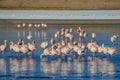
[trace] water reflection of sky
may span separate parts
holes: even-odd
[[[112,80],[117,79],[119,80],[120,72],[120,67],[119,69],[120,63],[119,65],[119,60],[120,56],[118,51],[113,57],[109,56],[109,59],[105,58],[105,56],[101,54],[92,61],[89,59],[92,57],[88,57],[86,54],[85,56],[81,62],[78,62],[78,60],[74,60],[73,62],[67,61],[56,60],[49,60],[51,61],[42,60],[40,59],[39,54],[42,53],[42,49],[39,48],[39,45],[41,42],[46,40],[46,37],[48,37],[48,39],[52,39],[50,38],[53,37],[53,33],[55,33],[59,28],[50,27],[47,31],[41,30],[30,31],[32,30],[26,31],[17,31],[19,30],[11,31],[6,31],[0,32],[0,43],[2,44],[4,39],[6,39],[9,41],[14,40],[12,41],[17,42],[18,39],[21,38],[27,43],[28,41],[26,38],[27,35],[30,34],[32,35],[34,40],[36,41],[38,48],[35,52],[35,56],[34,58],[30,57],[25,57],[23,54],[21,58],[15,57],[11,57],[12,52],[7,49],[7,50],[5,53],[5,55],[3,59],[0,54],[0,79],[6,79],[6,80],[10,79],[14,80],[15,79],[20,79],[24,78],[19,76],[35,76],[33,77],[29,78],[30,80],[35,78],[36,80],[36,75],[38,80],[43,78],[44,75],[46,80],[51,79],[59,79],[57,80],[66,79],[72,79],[70,80],[79,79],[84,79],[91,80],[89,79],[98,80]],[[110,32],[106,30],[105,32],[97,32],[98,37],[97,35],[96,41],[100,42],[98,43],[100,44],[105,43],[105,45],[113,46],[109,39],[111,35],[116,34],[113,32],[110,33]],[[120,49],[120,42],[119,44],[120,40],[118,38],[116,47]],[[91,33],[91,31],[93,28],[94,27],[88,28],[90,29],[86,28],[84,29],[88,30],[88,33]],[[86,42],[89,42],[90,37],[89,35],[87,40],[86,38]],[[120,28],[116,27],[118,28],[115,29],[120,30]],[[27,78],[24,77],[25,80],[27,80]],[[86,52],[89,54],[90,54],[90,52]],[[97,29],[101,29],[101,30],[103,29],[99,28]],[[105,29],[109,29],[109,28],[105,28]],[[75,38],[77,39],[77,35]],[[111,29],[114,27],[110,28],[110,30]],[[74,35],[76,35],[75,32]],[[9,44],[10,43],[6,44],[9,45]],[[95,29],[96,31],[96,28]],[[40,77],[41,76],[43,77]]]

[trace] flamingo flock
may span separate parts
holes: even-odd
[[[44,41],[40,44],[40,48],[44,49],[43,50],[41,54],[40,53],[40,58],[43,58],[45,56],[49,56],[47,55],[54,56],[61,56],[61,60],[62,58],[63,60],[66,55],[70,56],[71,59],[73,59],[73,53],[77,53],[76,54],[80,61],[82,57],[85,53],[86,55],[88,50],[89,51],[92,53],[93,57],[97,55],[97,53],[101,53],[102,55],[102,53],[106,55],[110,54],[111,55],[115,54],[117,50],[114,46],[105,46],[104,43],[101,45],[99,45],[97,41],[94,39],[97,37],[96,33],[94,33],[88,34],[81,26],[76,30],[71,29],[73,28],[66,28],[68,29],[62,28],[60,30],[56,31],[52,38],[49,40]],[[30,51],[34,56],[34,52],[37,48],[34,40],[32,40],[32,37],[31,33],[29,33],[29,36],[28,34],[27,39],[32,41],[27,43],[26,45],[23,40],[19,39],[17,43],[15,43],[12,41],[10,41],[9,51],[13,51],[18,54],[18,56],[22,53],[24,53],[26,56]],[[28,27],[31,28],[32,26],[37,27],[44,27],[44,28],[46,32],[47,26],[47,24],[33,24],[35,25],[31,24],[28,24]],[[7,47],[6,44],[7,44],[7,40],[4,40],[4,44],[2,45],[0,45],[0,53],[1,51],[4,55],[4,53]],[[110,39],[112,43],[116,43],[115,42],[119,37],[118,33],[117,35],[112,35]],[[91,42],[85,43],[85,41],[84,40],[89,36],[91,36]],[[22,25],[18,24],[17,26],[18,28],[22,27],[26,27],[26,25],[24,22]],[[77,34],[77,39],[75,39],[75,35],[73,34]]]
[[[27,55],[28,52],[32,52],[30,53],[34,54],[34,50],[36,50],[36,46],[34,41],[31,42],[33,43],[24,44],[24,41],[23,40],[19,40],[16,44],[11,41],[10,44],[10,50],[15,51],[13,52],[18,53],[18,56],[20,56],[19,53],[23,53]]]
[[[78,35],[78,40],[76,39],[75,41],[74,37],[73,30],[72,28],[68,29],[60,28],[62,29],[55,32],[57,33],[55,33],[53,38],[50,38],[52,39],[48,42],[49,41],[45,42],[47,41],[41,43],[40,47],[44,49],[42,54],[41,55],[41,59],[44,56],[50,55],[54,56],[55,55],[62,55],[63,58],[65,54],[66,55],[70,55],[72,58],[71,54],[72,56],[72,52],[73,54],[74,52],[78,54],[76,55],[79,56],[79,61],[83,55],[88,53],[86,51],[90,50],[89,51],[94,55],[92,56],[96,56],[96,53],[102,53],[106,55],[110,54],[111,55],[115,54],[117,50],[114,46],[105,46],[104,43],[101,45],[100,46],[96,40],[95,42],[95,38],[97,37],[96,33],[92,33],[91,36],[91,42],[88,42],[86,45],[84,42],[84,37],[85,39],[88,35],[87,32],[83,29],[81,28],[83,27],[80,27],[75,31]],[[118,33],[117,35],[113,35],[110,40],[111,40],[112,43],[116,41],[119,36]],[[51,45],[49,48],[48,45]]]

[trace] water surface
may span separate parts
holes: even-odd
[[[30,41],[25,38],[29,35],[27,34],[32,34],[33,38],[35,41],[37,46],[37,50],[34,51],[34,57],[30,57],[31,55],[30,53],[28,58],[22,53],[20,58],[12,51],[9,50],[9,47],[4,53],[4,58],[0,53],[0,79],[3,80],[28,80],[73,80],[118,80],[120,79],[120,67],[119,69],[120,63],[120,53],[119,51],[114,54],[113,56],[109,55],[107,59],[106,57],[107,56],[101,53],[98,53],[96,58],[94,58],[94,60],[90,61],[92,52],[87,51],[84,56],[80,62],[76,59],[73,60],[73,62],[68,61],[67,59],[62,61],[58,58],[57,60],[56,57],[48,58],[48,60],[40,59],[40,55],[42,52],[44,50],[39,47],[40,43],[46,40],[46,36],[47,37],[49,41],[54,35],[55,32],[63,27],[66,28],[70,28],[72,27],[75,31],[80,25],[76,24],[76,25],[65,25],[60,24],[62,25],[48,25],[48,29],[44,30],[41,28],[22,28],[18,29],[16,25],[12,25],[14,27],[9,26],[2,28],[6,25],[1,25],[0,32],[0,44],[3,44],[3,40],[7,39],[7,46],[8,48],[9,46],[9,41],[11,41],[11,40],[16,43],[20,38],[24,40],[26,44],[28,42]],[[85,43],[86,43],[90,42],[91,38],[91,33],[94,32],[98,35],[97,36],[95,40],[101,45],[103,43],[107,46],[113,46],[113,43],[111,43],[110,38],[111,36],[115,34],[120,33],[120,25],[82,25],[84,30],[86,30],[88,33],[88,38],[87,38]],[[119,50],[120,50],[120,39],[119,37],[114,46]],[[77,41],[77,37],[78,38],[76,33],[74,33],[75,38]],[[14,56],[11,55],[14,54]]]

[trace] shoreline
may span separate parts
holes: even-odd
[[[0,19],[0,24],[20,24],[24,23],[29,24],[30,23],[34,24],[37,23],[42,24],[40,23],[54,24],[120,24],[120,20],[36,20],[32,19],[30,20],[16,19],[10,19],[4,20],[6,19]]]

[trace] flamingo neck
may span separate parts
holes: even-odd
[[[6,46],[7,45],[5,40],[4,45]]]
[[[14,44],[11,40],[10,45],[14,45]]]

